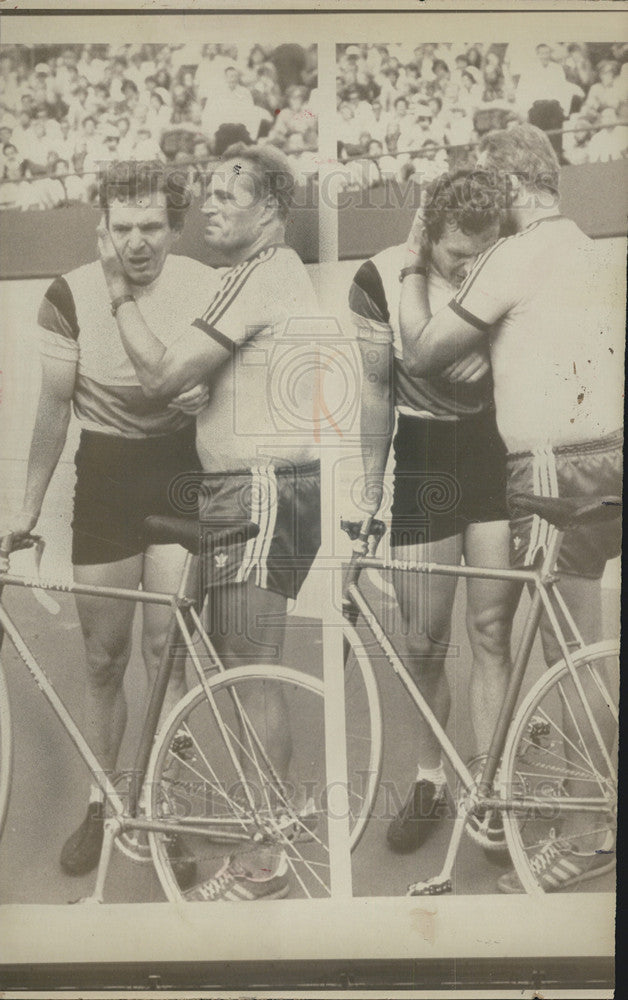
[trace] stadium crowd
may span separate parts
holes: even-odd
[[[343,166],[346,187],[371,187],[389,178],[427,182],[449,168],[467,165],[464,148],[477,143],[486,132],[528,121],[550,133],[552,142],[563,163],[603,162],[628,156],[628,45],[624,43],[518,43],[410,44],[357,44],[337,46],[337,125],[338,157]]]
[[[317,54],[315,45],[282,44],[271,50],[261,45],[209,44],[0,46],[0,208],[28,209],[57,207],[71,203],[93,203],[97,189],[96,177],[100,165],[116,160],[156,160],[189,165],[191,182],[198,181],[196,165],[218,156],[235,141],[273,143],[290,155],[297,178],[303,182],[317,171]]]

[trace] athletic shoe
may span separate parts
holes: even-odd
[[[103,802],[93,802],[88,805],[86,817],[78,828],[67,840],[63,847],[60,857],[60,866],[67,875],[80,876],[88,873],[97,867],[100,857],[104,834],[104,815]]]
[[[387,841],[390,848],[397,853],[405,853],[417,850],[435,829],[438,821],[454,815],[453,803],[446,784],[439,787],[426,779],[415,783],[407,801],[394,819],[390,822],[387,832]]]
[[[597,877],[611,870],[615,864],[614,837],[608,831],[604,848],[593,852],[579,851],[567,838],[556,838],[549,841],[529,860],[529,864],[540,887],[546,892],[555,892],[562,889],[567,889],[587,880]],[[496,883],[500,891],[508,894],[521,893],[525,891],[514,869],[501,876]]]
[[[212,902],[221,900],[238,901],[248,901],[284,898],[290,889],[287,858],[283,851],[278,858],[269,859],[269,852],[260,851],[252,854],[240,855],[235,854],[227,857],[215,876],[184,893],[186,900]],[[265,861],[266,866],[261,863]]]

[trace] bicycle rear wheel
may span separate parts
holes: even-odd
[[[302,897],[328,896],[330,892],[329,854],[327,836],[323,683],[316,678],[287,668],[258,665],[231,669],[208,680],[215,710],[200,684],[176,705],[157,736],[147,774],[148,791],[147,811],[149,818],[172,822],[177,848],[170,833],[149,833],[152,857],[163,888],[169,901],[186,900],[185,891],[213,880],[228,856],[235,852],[239,858],[269,847],[287,860],[291,896]],[[273,699],[286,707],[279,724],[290,729],[291,750],[288,774],[281,774],[277,751],[268,745],[263,713],[252,720],[252,700],[264,699],[272,686]],[[182,862],[193,875],[193,886],[180,886],[178,880]],[[234,754],[245,776],[244,784],[234,762]]]
[[[10,709],[7,686],[1,661],[0,662],[0,835],[1,835],[6,817],[11,785],[12,763],[12,732],[10,714]]]
[[[530,893],[587,888],[599,892],[598,877],[613,866],[615,843],[618,716],[619,650],[615,643],[601,643],[582,649],[573,656],[575,672],[586,701],[586,707],[564,660],[538,680],[523,702],[511,728],[503,756],[501,795],[515,803],[503,813],[507,842],[522,889]],[[566,860],[553,869],[553,860],[562,856]],[[591,716],[603,741],[597,739]]]

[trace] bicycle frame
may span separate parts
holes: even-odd
[[[85,902],[102,902],[106,877],[115,839],[127,830],[171,834],[176,831],[227,841],[246,842],[256,830],[250,831],[245,823],[218,817],[190,820],[173,816],[166,819],[152,819],[139,813],[140,795],[145,783],[151,753],[176,655],[183,644],[193,666],[247,801],[252,823],[259,826],[259,813],[254,797],[241,765],[233,739],[223,719],[207,676],[209,671],[226,672],[226,668],[205,629],[193,600],[187,596],[192,575],[196,568],[196,557],[187,553],[180,583],[175,594],[73,583],[68,584],[0,572],[0,598],[5,585],[24,588],[129,601],[170,607],[172,612],[167,637],[160,658],[137,748],[126,807],[109,776],[105,773],[45,672],[23,639],[18,628],[0,600],[0,647],[5,632],[40,690],[50,705],[105,796],[112,814],[106,818],[103,843],[94,892]],[[245,737],[254,753],[261,753],[277,787],[285,792],[284,785],[268,757],[237,692],[230,695],[245,730]],[[202,663],[193,640],[194,632],[199,638],[210,665]]]
[[[515,803],[512,799],[491,797],[491,792],[527,667],[533,644],[545,610],[574,682],[586,707],[587,703],[573,665],[571,647],[582,648],[585,643],[556,585],[559,578],[554,567],[564,534],[553,525],[546,552],[540,567],[528,570],[502,569],[425,562],[416,563],[400,560],[386,560],[355,550],[345,574],[343,593],[343,613],[352,629],[357,621],[356,610],[362,614],[368,629],[437,739],[445,756],[468,795],[481,796],[483,805],[502,810],[512,808]],[[414,573],[425,576],[436,575],[464,578],[511,581],[529,585],[533,589],[531,601],[513,663],[513,668],[479,782],[474,778],[418,688],[384,631],[379,620],[359,587],[359,575],[366,568]],[[610,763],[607,750],[595,720],[588,710],[588,719],[602,752]],[[573,637],[571,643],[566,640],[555,608],[560,610]],[[580,805],[573,800],[572,809]]]
[[[193,602],[184,596],[189,578],[189,564],[187,560],[180,587],[176,594],[72,583],[67,584],[17,576],[9,573],[0,573],[0,596],[5,585],[54,592],[62,592],[171,607],[173,612],[172,622],[149,703],[135,762],[134,775],[141,777],[140,786],[144,779],[152,742],[156,731],[164,695],[172,670],[171,648],[175,638],[173,627],[178,609],[182,607],[188,609]],[[121,819],[127,812],[113,784],[88,745],[82,733],[41,666],[23,639],[19,630],[0,600],[0,647],[5,632],[40,690],[49,703],[110,804],[115,816]],[[134,781],[130,790],[128,817],[129,822],[136,814],[139,791]]]
[[[0,573],[0,596],[5,585],[54,592],[61,592],[171,607],[172,615],[137,748],[126,808],[108,775],[104,772],[79,728],[36,658],[23,639],[19,630],[0,600],[0,647],[5,632],[40,690],[51,706],[109,803],[117,823],[117,832],[129,829],[166,832],[172,829],[172,824],[138,817],[139,800],[167,688],[172,672],[175,655],[182,639],[214,714],[234,767],[243,784],[250,808],[255,809],[254,801],[231,741],[216,706],[214,696],[207,682],[207,666],[203,667],[195,648],[187,617],[199,636],[209,659],[211,669],[224,671],[225,667],[204,628],[192,600],[186,596],[196,558],[187,554],[180,584],[175,594],[73,583],[68,584],[18,576],[8,573]],[[199,829],[190,832],[208,832]]]

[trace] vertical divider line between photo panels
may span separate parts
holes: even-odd
[[[323,552],[327,554],[327,582],[322,595],[326,751],[328,802],[328,822],[332,897],[346,898],[352,895],[351,861],[349,848],[347,755],[342,652],[342,620],[336,610],[340,606],[335,591],[340,581],[335,565],[335,506],[333,494],[333,467],[335,447],[322,445],[321,462],[321,523]],[[331,289],[338,263],[338,211],[333,189],[333,175],[336,156],[335,121],[335,80],[336,50],[334,40],[318,38],[318,77],[320,97],[319,134],[319,298],[324,315],[333,315]]]

